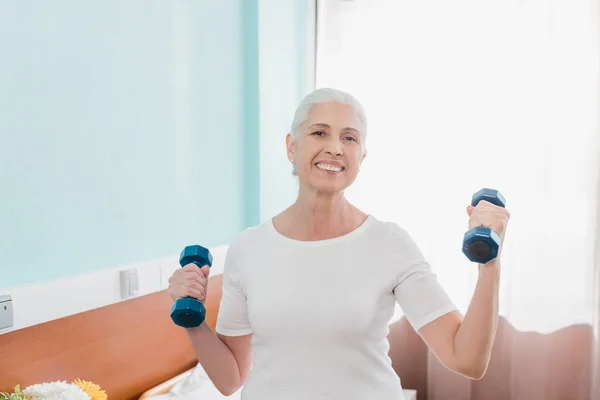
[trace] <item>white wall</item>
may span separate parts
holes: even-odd
[[[121,297],[119,276],[121,271],[132,269],[136,269],[138,274],[139,289],[138,293],[130,298],[141,296],[168,288],[168,279],[179,266],[178,255],[132,265],[125,265],[84,274],[77,275],[45,282],[41,282],[0,290],[0,295],[8,294],[12,297],[14,316],[14,325],[10,328],[0,330],[1,334],[60,318],[127,300]],[[226,245],[209,249],[213,256],[213,264],[210,276],[222,275],[224,261],[227,249]]]

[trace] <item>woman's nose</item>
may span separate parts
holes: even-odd
[[[331,135],[329,141],[328,139],[327,148],[327,152],[333,155],[338,156],[344,155],[343,154],[343,147],[342,142],[340,138],[333,135]]]

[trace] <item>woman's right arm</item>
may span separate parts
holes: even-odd
[[[199,362],[215,386],[223,395],[228,396],[240,389],[247,379],[252,362],[252,353],[251,346],[252,334],[237,336],[225,336],[214,332],[205,321],[197,328],[187,328],[186,330]],[[199,268],[194,264],[189,264],[177,270],[169,280],[169,286],[168,290],[173,300],[184,297],[192,297],[202,302],[206,299],[208,277],[210,270],[208,266]]]
[[[252,362],[251,342],[253,334],[238,336],[224,336],[214,332],[204,321],[199,327],[186,329],[196,354],[198,360],[215,386],[223,395],[228,396],[240,389],[246,381]]]

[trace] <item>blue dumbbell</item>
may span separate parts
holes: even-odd
[[[491,261],[497,257],[501,239],[494,231],[487,227],[476,226],[465,233],[463,241],[462,251],[470,261],[481,264],[485,264]],[[504,208],[506,204],[504,197],[497,190],[484,188],[473,195],[471,204],[474,208],[482,199],[496,205]]]
[[[205,320],[206,312],[204,305],[196,299],[191,297],[177,299],[172,307],[170,316],[176,325],[186,328],[198,327]],[[181,252],[179,264],[183,267],[191,263],[196,264],[200,269],[205,265],[212,266],[213,259],[209,250],[199,245],[191,245],[184,248],[185,249]]]

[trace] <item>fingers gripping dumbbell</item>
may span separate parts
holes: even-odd
[[[476,226],[465,233],[463,241],[462,251],[470,261],[485,264],[491,261],[497,257],[501,241],[500,237],[489,227]],[[495,189],[484,188],[473,195],[471,204],[474,208],[480,201],[484,200],[500,207],[505,208],[506,202],[504,197]]]
[[[175,324],[185,328],[189,328],[196,327],[202,324],[206,317],[206,311],[204,305],[197,299],[189,297],[179,298],[174,304],[171,310],[171,317]],[[199,245],[191,245],[184,248],[180,256],[180,266],[183,267],[191,263],[197,265],[200,269],[205,265],[212,266],[213,259],[209,250]]]

